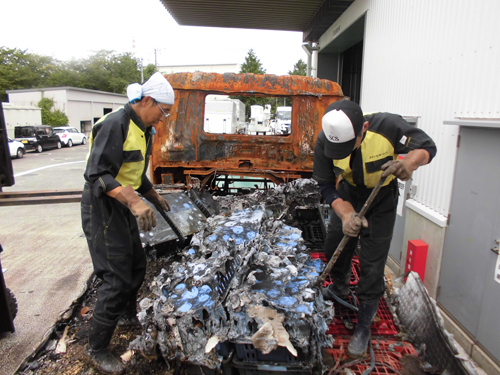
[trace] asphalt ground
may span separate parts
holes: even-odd
[[[0,207],[0,242],[4,251],[0,255],[6,285],[14,294],[18,303],[18,312],[14,322],[15,332],[0,333],[0,375],[12,375],[37,349],[50,333],[53,327],[74,301],[84,293],[87,287],[87,283],[92,273],[92,265],[86,241],[81,226],[80,203],[60,203],[54,204]],[[83,176],[88,148],[88,144],[47,151],[41,153],[27,152],[24,158],[12,160],[15,179],[15,186],[2,188],[4,192],[68,189],[82,189],[84,181]]]

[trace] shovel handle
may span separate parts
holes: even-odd
[[[344,235],[344,236],[328,263],[323,272],[318,278],[314,286],[321,286],[333,267],[348,241],[351,237]],[[386,178],[387,177],[381,177],[372,191],[370,195],[364,205],[360,211],[356,216],[360,218],[363,218],[367,211],[369,207],[375,198],[382,186]]]

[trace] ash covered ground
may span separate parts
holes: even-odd
[[[324,301],[313,285],[322,267],[320,260],[313,261],[307,254],[308,248],[295,224],[296,209],[317,209],[319,202],[318,188],[312,180],[299,180],[271,190],[238,197],[216,197],[221,213],[208,219],[202,230],[194,235],[187,246],[160,256],[149,248],[147,275],[138,297],[139,318],[143,326],[136,329],[117,328],[110,345],[112,351],[118,358],[126,353],[128,366],[126,374],[163,374],[171,372],[201,373],[220,372],[235,353],[235,347],[252,344],[263,356],[278,352],[309,371],[322,372],[321,347],[333,342],[331,337],[325,335],[326,328],[333,318],[333,310],[330,303]],[[69,318],[57,323],[51,337],[18,373],[23,374],[90,374],[99,373],[86,362],[83,349],[87,341],[88,329],[100,281],[94,278],[87,292],[66,314]],[[67,348],[60,348],[63,340]]]

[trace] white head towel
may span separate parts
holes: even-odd
[[[130,102],[133,103],[145,96],[150,96],[159,103],[173,105],[175,97],[174,90],[170,84],[160,72],[155,72],[142,86],[137,83],[130,84],[127,88],[127,95]]]

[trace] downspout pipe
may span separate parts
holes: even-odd
[[[307,42],[309,43],[304,43],[303,42],[302,47],[306,52],[308,56],[307,67],[307,76],[313,77],[315,78],[317,77],[318,57],[318,52],[320,48],[318,43],[316,42]]]
[[[312,61],[310,48],[311,46],[311,42],[307,42],[309,43],[303,43],[302,46],[308,57],[307,58],[307,76],[310,77],[311,75],[311,61]]]

